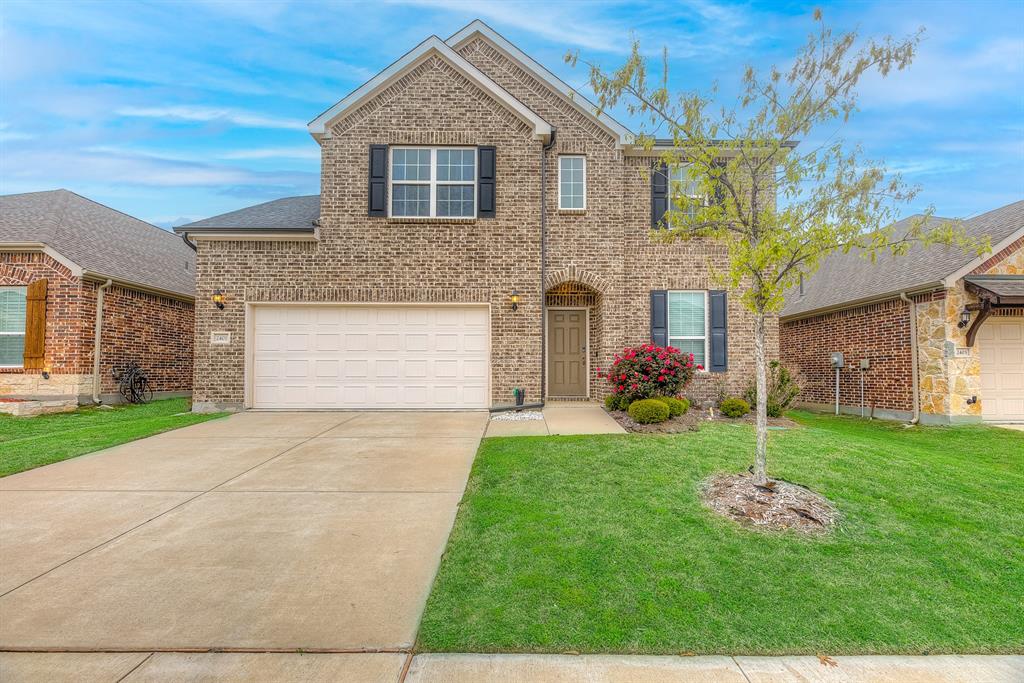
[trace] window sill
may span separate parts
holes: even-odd
[[[559,208],[556,212],[560,215],[575,215],[579,216],[587,214],[587,209],[565,209]]]
[[[411,223],[434,224],[469,223],[473,223],[477,221],[478,217],[394,217],[390,216],[386,219],[388,223],[406,224]]]

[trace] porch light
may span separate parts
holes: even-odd
[[[510,297],[511,305],[513,311],[517,311],[520,300],[520,296],[517,290],[514,288]]]
[[[961,312],[959,317],[958,328],[963,328],[967,326],[970,322],[971,316],[971,312],[965,307]]]
[[[225,306],[225,296],[222,290],[218,289],[213,292],[211,299],[215,304],[218,308],[223,310]]]

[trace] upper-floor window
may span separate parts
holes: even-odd
[[[586,208],[586,158],[582,156],[559,156],[559,209],[574,209],[581,210]]]
[[[476,148],[409,148],[397,147],[391,149],[390,177],[391,217],[444,217],[471,218],[476,216]]]
[[[694,358],[694,366],[699,365],[706,368],[708,333],[707,291],[668,291],[668,341],[670,345],[685,353],[692,353]]]
[[[27,288],[22,286],[6,286],[0,288],[0,367],[22,367],[24,350],[26,323],[26,294]]]
[[[669,177],[670,182],[668,204],[669,210],[683,212],[690,218],[694,217],[703,198],[699,193],[698,183],[688,177],[688,164],[675,164],[670,168]],[[688,202],[680,201],[684,197],[693,200]]]

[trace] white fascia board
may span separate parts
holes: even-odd
[[[6,251],[11,252],[39,252],[45,254],[54,260],[68,268],[73,277],[81,277],[84,271],[82,267],[70,259],[64,256],[51,247],[43,243],[35,242],[21,242],[15,243],[0,243],[0,252]]]
[[[967,275],[980,266],[986,261],[1010,246],[1014,242],[1024,237],[1024,226],[1022,226],[998,243],[992,246],[992,250],[973,259],[965,265],[945,278],[943,282],[945,288],[952,288],[962,278]]]
[[[354,91],[308,124],[308,130],[313,137],[319,140],[332,123],[347,111],[360,105],[391,84],[426,59],[436,54],[450,63],[466,77],[533,126],[535,136],[540,139],[549,140],[552,129],[551,125],[458,54],[437,36],[431,36],[359,88]]]
[[[453,35],[445,43],[456,50],[479,33],[486,38],[524,68],[531,72],[552,88],[566,97],[578,108],[601,124],[604,128],[617,137],[619,146],[628,146],[633,144],[635,139],[633,132],[607,114],[598,110],[596,106],[581,94],[480,20],[475,20]]]

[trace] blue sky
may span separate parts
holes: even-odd
[[[624,57],[631,31],[651,53],[669,47],[673,83],[682,88],[704,90],[717,81],[724,95],[733,95],[745,64],[764,68],[790,59],[811,28],[810,13],[819,5],[835,29],[859,28],[864,35],[907,35],[923,24],[928,35],[911,70],[863,83],[861,111],[840,134],[924,189],[907,214],[933,204],[941,216],[968,216],[1024,198],[1024,2],[730,2],[710,0],[640,3],[610,2],[461,2],[454,0],[403,0],[368,2],[57,2],[4,0],[0,10],[0,194],[64,187],[165,227],[283,196],[317,193],[319,186],[318,148],[304,124],[432,33],[445,38],[476,17],[485,21],[572,85],[584,87],[585,74],[562,63],[567,49],[612,68]]]

